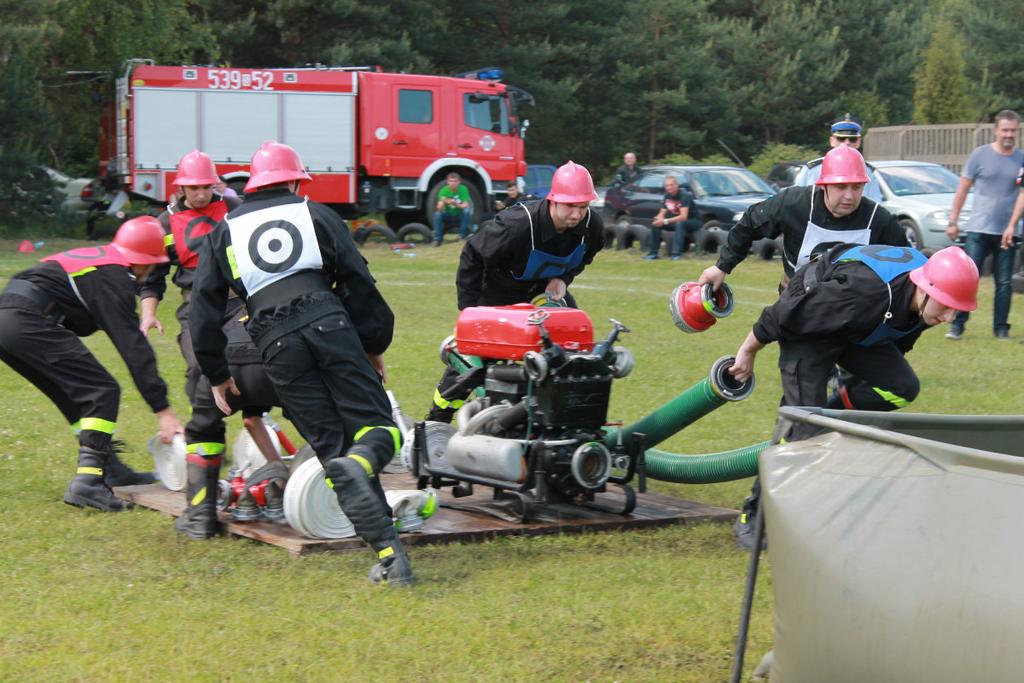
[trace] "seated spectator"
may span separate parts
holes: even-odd
[[[441,246],[445,228],[458,225],[460,239],[467,239],[470,218],[469,201],[470,197],[468,189],[461,181],[461,177],[458,173],[452,172],[446,176],[446,186],[439,191],[434,217],[434,224],[435,246]]]
[[[517,184],[513,183],[508,187],[507,194],[507,198],[503,201],[498,199],[495,203],[495,208],[497,212],[517,205],[531,198],[529,195],[525,195],[520,192]]]
[[[696,213],[693,195],[681,188],[676,177],[668,174],[664,180],[665,193],[660,211],[652,221],[649,250],[644,259],[655,260],[659,258],[658,253],[660,247],[662,230],[672,231],[673,235],[671,251],[671,260],[679,260],[686,249],[688,240],[691,243],[695,242],[694,236],[700,226]]]
[[[640,170],[637,165],[637,158],[635,152],[627,152],[624,156],[624,164],[620,166],[616,174],[614,182],[615,186],[627,185],[635,181],[640,176]]]

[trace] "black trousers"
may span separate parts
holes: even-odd
[[[177,338],[178,346],[186,363],[185,380],[185,392],[191,404],[195,405],[196,392],[202,391],[212,397],[211,388],[208,381],[200,370],[193,348],[188,318],[190,309],[191,290],[185,289],[182,293],[182,302],[176,310],[175,315],[179,323],[179,332]]]
[[[372,367],[346,311],[340,305],[324,302],[318,305],[313,315],[305,315],[307,323],[282,335],[275,332],[276,325],[265,326],[261,320],[249,328],[262,354],[264,367],[288,416],[323,463],[346,454],[360,431],[367,427],[395,428],[388,399],[379,377]],[[392,434],[385,429],[373,429],[360,439],[361,444],[373,445],[374,460],[381,463],[381,468],[389,462],[396,451]]]
[[[44,393],[62,413],[70,425],[84,418],[96,418],[116,424],[121,389],[116,381],[87,348],[76,334],[48,319],[29,305],[19,303],[21,297],[5,294],[0,301],[0,359]],[[101,451],[110,444],[110,433],[85,428],[79,435],[80,444]]]
[[[891,342],[873,346],[860,346],[828,339],[812,339],[780,343],[779,365],[783,389],[782,406],[845,407],[838,404],[830,406],[826,383],[834,365],[838,365],[853,376],[843,381],[843,387],[853,408],[859,410],[890,411],[900,408],[916,399],[920,390],[919,379],[901,351]],[[784,437],[790,441],[803,439],[821,431],[812,425],[796,424]]]
[[[828,396],[828,379],[836,364],[852,376],[843,379],[840,384],[854,410],[892,411],[914,400],[920,392],[920,381],[901,351],[892,342],[868,347],[825,339],[813,339],[780,343],[779,365],[784,393],[781,405],[788,406],[826,407],[840,409],[848,407],[837,398]],[[821,428],[803,423],[791,424],[786,432],[779,435],[787,441],[803,440],[822,432]],[[741,521],[748,523],[759,509],[760,481],[756,478],[749,497],[743,503]]]

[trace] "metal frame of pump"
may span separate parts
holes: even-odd
[[[605,421],[612,379],[626,376],[632,368],[633,360],[628,350],[613,346],[620,333],[630,330],[614,319],[610,334],[590,352],[570,353],[551,340],[544,327],[547,314],[540,308],[529,323],[538,326],[542,349],[525,353],[522,364],[485,360],[461,355],[449,339],[442,346],[442,358],[453,368],[476,375],[476,388],[485,386],[482,376],[492,379],[494,386],[527,385],[521,403],[507,406],[505,425],[511,426],[525,418],[527,424],[521,439],[500,439],[519,442],[524,450],[525,473],[521,482],[460,471],[450,465],[446,468],[433,466],[429,453],[426,422],[415,423],[411,460],[419,488],[452,486],[454,497],[472,496],[474,484],[492,487],[495,500],[514,498],[517,505],[516,514],[523,523],[535,515],[537,505],[560,502],[591,503],[612,484],[621,489],[626,501],[616,512],[628,515],[636,506],[636,492],[629,484],[636,475],[639,492],[645,493],[644,434],[631,432],[625,445],[620,438],[608,444],[604,427],[614,425]],[[607,386],[596,425],[595,415],[572,409],[572,385],[587,381],[591,382],[582,389],[602,391],[601,383]],[[558,423],[566,415],[570,423]]]

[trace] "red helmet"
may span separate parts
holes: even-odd
[[[207,154],[195,149],[183,156],[180,160],[177,167],[177,174],[173,184],[180,186],[194,186],[215,185],[219,180],[213,161]]]
[[[127,221],[120,226],[115,235],[112,245],[126,257],[132,265],[143,265],[169,262],[164,241],[165,233],[159,221],[151,216],[142,216]]]
[[[550,191],[547,198],[550,202],[573,204],[594,201],[597,197],[591,176],[586,168],[576,164],[571,160],[557,169],[553,177]]]
[[[678,328],[687,333],[694,333],[703,331],[714,325],[718,319],[730,316],[734,307],[734,298],[731,290],[724,281],[716,293],[713,289],[713,285],[709,283],[702,285],[695,282],[685,282],[677,287],[670,296],[669,308],[673,321]]]
[[[911,280],[933,298],[942,304],[959,311],[969,312],[977,309],[977,292],[979,284],[979,272],[977,266],[961,247],[949,246],[933,254],[925,264],[909,273]]]
[[[867,175],[864,159],[858,150],[845,145],[841,145],[830,150],[825,156],[821,165],[821,174],[815,185],[866,183],[870,180]]]
[[[246,193],[266,186],[293,180],[308,181],[312,179],[305,171],[300,157],[292,147],[275,141],[266,141],[254,154],[251,161],[250,178],[244,189]]]

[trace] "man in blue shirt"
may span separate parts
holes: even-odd
[[[961,173],[960,183],[953,201],[947,235],[952,240],[957,240],[960,232],[958,218],[970,188],[974,187],[974,197],[970,219],[965,227],[966,235],[964,247],[980,270],[988,255],[993,254],[993,275],[995,282],[993,332],[997,340],[1008,340],[1010,327],[1008,322],[1012,293],[1012,273],[1015,249],[1003,243],[1003,235],[1012,213],[1018,190],[1016,183],[1024,158],[1024,154],[1017,146],[1021,118],[1016,111],[1004,110],[995,115],[994,142],[976,148],[971,154]],[[957,315],[946,336],[949,340],[960,340],[970,314],[962,313]]]

